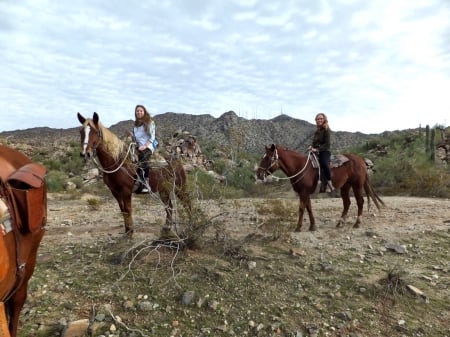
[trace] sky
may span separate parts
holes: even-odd
[[[315,115],[320,112],[326,113],[332,130],[371,133],[438,125],[450,125],[450,0],[191,0],[70,0],[0,0],[0,132],[37,127],[70,128],[79,126],[77,111],[88,118],[96,111],[102,123],[108,127],[121,121],[134,119],[134,106],[144,104],[153,116],[167,112],[191,114],[208,114],[217,117],[230,110],[247,119],[271,119],[281,114],[313,123]]]

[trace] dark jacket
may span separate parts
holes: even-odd
[[[329,128],[320,128],[315,131],[312,144],[312,147],[317,148],[319,152],[324,151],[330,151],[331,145],[331,132]]]

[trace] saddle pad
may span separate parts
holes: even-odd
[[[9,183],[14,186],[14,181],[25,183],[30,186],[34,188],[38,188],[38,187],[42,186],[46,171],[45,167],[39,164],[35,163],[30,163],[23,166],[11,174],[8,178]]]
[[[335,167],[339,167],[343,165],[345,162],[349,161],[349,158],[344,155],[340,154],[336,154],[338,155],[332,155],[330,161],[330,166],[331,168]]]

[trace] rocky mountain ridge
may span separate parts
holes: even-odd
[[[254,119],[246,119],[237,115],[234,111],[229,111],[216,118],[210,115],[196,115],[168,112],[154,116],[157,127],[157,135],[162,140],[169,140],[175,132],[186,131],[195,136],[200,144],[211,143],[220,146],[231,146],[238,147],[241,151],[253,154],[262,153],[264,145],[275,143],[300,151],[305,151],[311,141],[315,125],[303,120],[293,118],[286,115],[280,115],[270,120]],[[36,147],[63,142],[79,141],[79,131],[78,126],[70,129],[54,129],[47,127],[40,127],[20,130],[1,132],[0,137],[6,139],[11,143],[25,143]],[[377,138],[386,134],[368,134],[337,131],[333,133],[333,151],[339,151],[363,144],[372,139]],[[134,124],[131,119],[109,126],[110,130],[123,139]]]

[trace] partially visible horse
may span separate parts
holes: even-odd
[[[47,198],[44,167],[31,161],[27,156],[11,148],[0,145],[0,336],[7,336],[16,337],[18,328],[20,314],[27,297],[28,282],[34,271],[38,248],[44,234],[47,214]]]
[[[271,146],[265,146],[265,153],[256,171],[257,179],[264,180],[279,168],[285,174],[290,181],[293,188],[299,197],[299,216],[297,226],[295,231],[301,231],[305,207],[308,213],[310,222],[309,230],[316,230],[315,219],[312,211],[310,195],[315,192],[317,184],[319,180],[319,168],[313,165],[314,159],[314,155],[311,151],[307,155],[272,144]],[[378,210],[384,203],[380,197],[376,194],[370,182],[369,177],[364,159],[357,155],[348,153],[343,155],[349,159],[337,167],[331,167],[332,182],[334,187],[340,190],[344,208],[337,226],[338,227],[344,224],[346,219],[351,202],[350,199],[350,188],[352,188],[357,204],[358,210],[356,222],[353,227],[358,228],[361,222],[364,200],[363,192],[365,191],[369,203],[372,198]]]
[[[79,112],[77,115],[79,120],[82,125],[80,132],[81,145],[82,149],[80,155],[86,159],[91,158],[98,158],[100,169],[103,173],[103,181],[110,190],[118,203],[124,219],[125,233],[127,236],[131,237],[134,231],[132,213],[132,198],[133,188],[137,179],[136,170],[136,166],[131,157],[131,149],[132,143],[128,146],[112,132],[100,123],[98,114],[94,112],[92,119],[83,117]],[[186,173],[180,161],[172,160],[167,160],[167,166],[154,168],[150,168],[148,183],[153,193],[159,193],[160,199],[164,203],[166,212],[166,227],[170,227],[173,223],[173,203],[170,195],[172,191],[175,194],[190,214],[192,210],[191,202],[186,187],[187,180]]]

